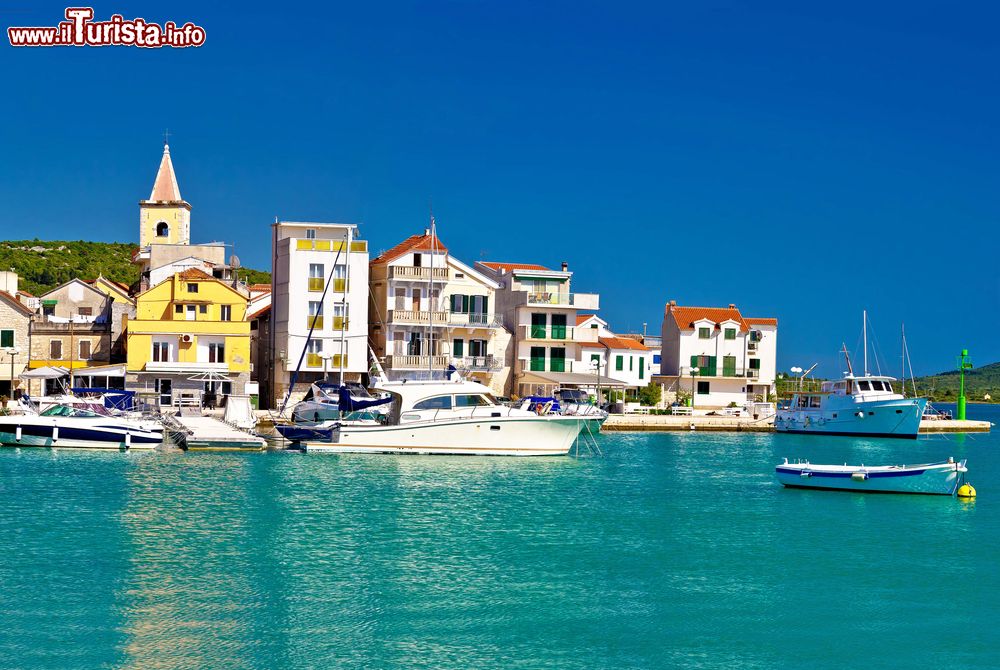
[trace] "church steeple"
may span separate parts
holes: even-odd
[[[149,199],[140,201],[140,247],[145,247],[151,244],[190,244],[190,214],[191,206],[181,196],[168,145],[165,140],[161,160]]]

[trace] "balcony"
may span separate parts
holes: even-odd
[[[544,340],[562,342],[573,341],[575,329],[573,327],[561,326],[548,326],[523,325],[519,326],[521,338],[525,340]]]
[[[483,313],[470,313],[448,312],[448,323],[454,326],[462,326],[470,328],[503,328],[503,317]]]
[[[387,324],[403,324],[430,325],[432,315],[430,311],[417,311],[411,310],[397,309],[388,311]],[[441,310],[437,310],[433,312],[433,322],[435,326],[446,326],[449,322],[448,312]]]
[[[594,310],[599,309],[599,294],[573,293],[547,292],[526,292],[526,305],[533,306],[572,307],[577,309]]]
[[[348,366],[348,359],[347,355],[338,354],[334,354],[329,356],[328,362],[326,368],[328,370],[335,370],[339,368]],[[320,369],[324,369],[324,359],[322,354],[316,353],[308,353],[306,357],[306,367]]]
[[[429,280],[431,277],[431,268],[427,267],[401,266],[389,266],[389,279],[412,280]],[[433,268],[433,279],[448,280],[450,271],[446,268]]]
[[[574,361],[572,359],[548,358],[521,358],[521,370],[527,372],[573,372]],[[594,372],[585,364],[585,368],[584,372]]]
[[[330,324],[333,331],[338,331],[349,328],[349,318],[340,316],[335,316],[331,318]],[[323,330],[325,321],[323,316],[308,316],[306,319],[306,328],[314,327],[317,330]]]
[[[331,252],[346,251],[347,247],[346,240],[312,239],[295,239],[295,248],[299,251],[324,251]],[[367,253],[368,249],[367,245],[367,241],[359,240],[351,241],[350,251],[354,253]]]
[[[438,370],[443,370],[447,368],[450,363],[449,357],[440,355],[433,356],[421,355],[391,355],[386,357],[387,368],[396,370],[411,369],[417,370],[420,369],[425,370],[429,367]]]
[[[151,372],[168,372],[189,373],[207,372],[211,371],[224,373],[229,371],[229,365],[225,362],[215,362],[217,363],[203,362],[169,361],[148,361],[145,365],[145,370]]]
[[[723,378],[746,379],[758,379],[760,376],[760,369],[756,368],[731,367],[723,366],[714,369],[708,368],[699,368],[695,376],[701,378]],[[681,376],[691,377],[693,369],[689,366],[680,368]]]
[[[452,362],[458,369],[476,371],[493,371],[500,370],[503,366],[504,362],[491,355],[487,356],[472,356],[453,358]]]
[[[308,280],[308,290],[311,292],[323,292],[325,285],[325,279],[321,277],[310,277]],[[333,278],[330,284],[330,290],[337,292],[345,292],[349,284],[346,278]]]

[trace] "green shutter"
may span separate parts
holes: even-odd
[[[0,347],[6,347],[10,348],[14,346],[14,330],[2,330],[0,333]]]
[[[698,367],[699,367],[699,360],[698,362],[699,357],[695,355],[692,355],[691,358],[690,366],[692,369]]]
[[[489,311],[488,296],[483,296],[482,301],[482,312],[484,315],[489,313]]]
[[[639,362],[639,379],[644,379],[645,359],[640,357]]]
[[[531,347],[530,352],[530,371],[545,371],[545,347]]]
[[[736,376],[736,356],[723,356],[723,376],[731,377]]]
[[[546,335],[546,315],[543,313],[533,313],[531,316],[531,337],[537,339],[545,339]]]
[[[464,343],[463,339],[456,339],[453,341],[452,354],[455,357],[464,357]]]
[[[616,357],[616,363],[615,367],[616,371],[623,371],[624,367],[623,362],[624,358],[621,354]]]
[[[565,372],[565,348],[552,348],[550,351],[550,370],[556,372]]]
[[[551,335],[552,339],[565,339],[567,331],[566,328],[567,322],[567,318],[565,314],[553,314],[551,318],[552,323],[551,328]]]
[[[462,295],[462,307],[461,312],[466,314],[469,313],[469,295]]]

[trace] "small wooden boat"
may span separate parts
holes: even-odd
[[[775,470],[778,481],[786,487],[866,492],[953,495],[963,481],[967,471],[965,459],[957,463],[952,457],[943,462],[914,465],[866,466],[812,464],[807,461],[790,463],[787,458]]]

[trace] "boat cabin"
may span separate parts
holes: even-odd
[[[892,377],[882,376],[874,376],[856,377],[849,375],[843,379],[836,381],[830,381],[822,383],[822,392],[843,396],[862,396],[869,399],[875,397],[882,398],[896,394],[892,384],[896,379]]]

